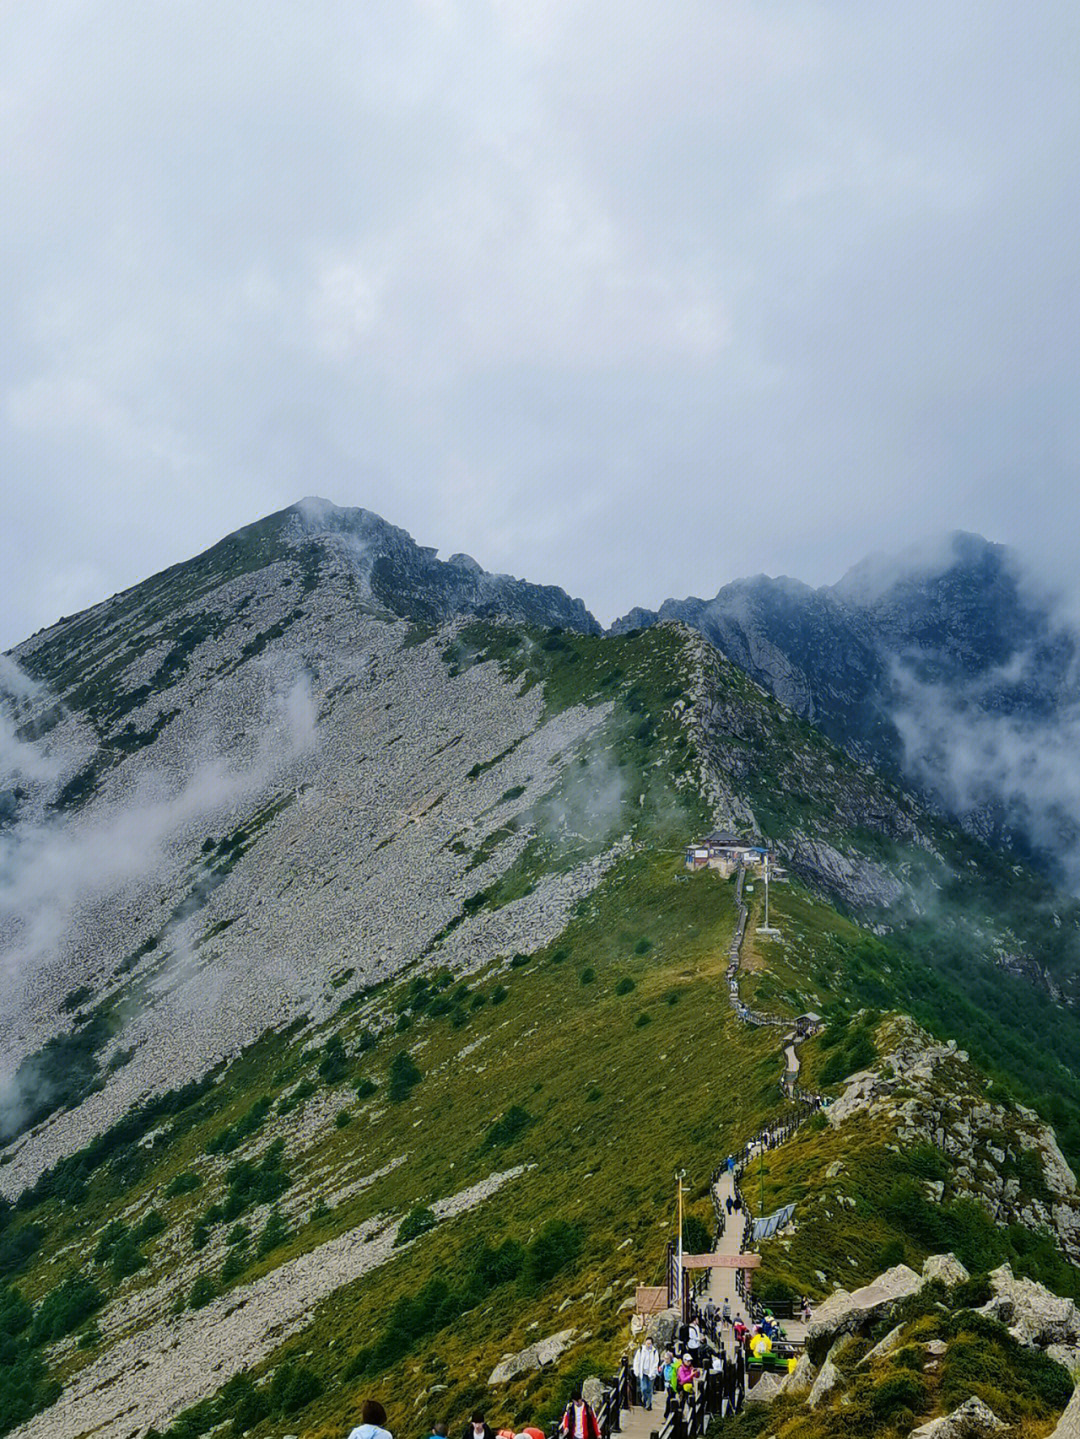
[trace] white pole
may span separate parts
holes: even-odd
[[[681,1315],[683,1304],[683,1226],[682,1203],[684,1171],[680,1169],[677,1173],[678,1191],[678,1225],[677,1248],[677,1283],[678,1305]]]
[[[765,894],[764,917],[764,927],[767,932],[769,926],[769,855],[767,850],[764,857],[764,872]]]

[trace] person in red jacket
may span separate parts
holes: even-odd
[[[570,1402],[567,1406],[562,1419],[560,1429],[567,1439],[600,1439],[600,1432],[597,1417],[591,1406],[584,1400],[581,1388],[577,1387],[573,1392]]]

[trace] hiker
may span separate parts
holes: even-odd
[[[696,1375],[696,1370],[689,1355],[684,1355],[679,1363],[677,1374],[678,1391],[681,1395],[692,1394]]]
[[[574,1390],[562,1418],[560,1430],[569,1439],[600,1439],[599,1425],[595,1413],[590,1405],[583,1398],[581,1387],[577,1386]]]
[[[477,1409],[473,1414],[471,1420],[464,1427],[462,1439],[494,1439],[494,1434],[492,1429],[485,1421],[483,1410]]]
[[[725,1325],[730,1324],[731,1320],[731,1310],[729,1297],[724,1298],[722,1312],[722,1320]]]
[[[434,1423],[431,1428],[428,1439],[447,1439],[448,1431],[448,1425],[444,1422],[440,1421]]]
[[[647,1411],[652,1412],[653,1389],[659,1358],[658,1353],[651,1337],[647,1337],[643,1344],[638,1348],[633,1357],[632,1368],[637,1385],[640,1405]]]
[[[689,1351],[691,1362],[695,1365],[699,1364],[702,1345],[702,1336],[701,1331],[696,1321],[692,1319],[688,1327],[686,1346]]]
[[[731,1216],[733,1209],[733,1200],[730,1194],[726,1197],[725,1204],[728,1217]]]
[[[711,1327],[715,1325],[717,1312],[715,1302],[711,1295],[707,1299],[705,1306],[705,1316],[707,1324]]]
[[[368,1399],[363,1401],[361,1408],[361,1424],[353,1429],[347,1439],[393,1439],[386,1427],[387,1417],[385,1409],[379,1401]]]
[[[665,1413],[678,1402],[678,1371],[681,1360],[672,1354],[668,1356],[669,1362],[665,1364],[665,1369],[664,1373],[666,1389],[667,1403]]]
[[[812,1308],[810,1298],[804,1295],[801,1301],[802,1319],[804,1323],[809,1324],[811,1319]]]

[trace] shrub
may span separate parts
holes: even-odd
[[[623,996],[634,991],[636,987],[635,981],[630,976],[625,976],[616,983],[615,992],[617,996]]]
[[[583,986],[594,982],[596,978],[596,972],[594,968],[590,966],[586,966],[580,973],[580,982]]]
[[[221,1130],[211,1137],[206,1146],[206,1153],[231,1153],[249,1136],[257,1131],[261,1126],[271,1109],[272,1101],[269,1096],[261,1096],[237,1122]]]
[[[431,1209],[421,1205],[417,1205],[409,1212],[401,1222],[394,1243],[395,1248],[409,1242],[435,1227],[437,1223],[437,1218]]]
[[[394,1057],[389,1068],[388,1095],[393,1102],[400,1102],[406,1099],[412,1090],[422,1079],[422,1073],[406,1051],[399,1051]]]
[[[503,984],[496,984],[492,990],[490,998],[493,1005],[501,1004],[508,997],[508,990]]]
[[[264,1227],[258,1239],[257,1252],[259,1257],[263,1257],[282,1245],[291,1237],[291,1231],[285,1218],[278,1209],[274,1207],[268,1216]]]
[[[305,1407],[322,1393],[323,1384],[314,1372],[300,1365],[287,1362],[276,1370],[269,1386],[269,1399],[272,1408],[283,1414],[293,1414]]]
[[[413,1018],[408,1013],[404,1013],[399,1014],[395,1024],[395,1033],[403,1033],[413,1026]]]
[[[284,1149],[284,1141],[278,1138],[267,1148],[260,1163],[256,1165],[249,1161],[241,1161],[227,1171],[226,1180],[230,1190],[221,1212],[225,1220],[234,1220],[254,1205],[274,1203],[291,1184],[290,1176],[281,1166],[281,1159]]]
[[[116,1246],[120,1241],[128,1236],[128,1227],[119,1220],[113,1220],[105,1227],[100,1236],[93,1257],[95,1262],[103,1264],[108,1262]]]
[[[334,1034],[326,1042],[318,1068],[318,1072],[325,1083],[333,1085],[342,1081],[348,1075],[349,1063],[340,1035]]]
[[[118,1241],[113,1250],[110,1261],[110,1272],[114,1282],[119,1282],[124,1278],[129,1276],[145,1265],[146,1261],[133,1236],[129,1234]]]
[[[355,1092],[358,1100],[364,1100],[372,1096],[377,1092],[378,1086],[372,1079],[365,1077],[357,1083]]]
[[[164,1219],[156,1209],[150,1209],[133,1231],[133,1237],[136,1243],[142,1243],[154,1237],[165,1230],[166,1226]]]
[[[46,1233],[44,1226],[37,1224],[25,1224],[18,1229],[0,1237],[0,1277],[12,1277],[22,1271],[40,1247]]]
[[[32,1346],[59,1340],[76,1328],[102,1305],[105,1297],[92,1281],[80,1272],[75,1272],[42,1300],[33,1319],[29,1337]]]
[[[250,1230],[246,1225],[237,1223],[230,1231],[226,1238],[226,1243],[231,1246],[245,1243],[250,1238]]]
[[[167,1198],[189,1193],[200,1187],[202,1183],[201,1177],[193,1171],[182,1171],[173,1177],[166,1189],[165,1193]]]
[[[343,1129],[351,1124],[353,1117],[350,1111],[346,1109],[341,1109],[336,1112],[334,1120],[335,1126],[339,1129]]]
[[[233,1247],[227,1255],[223,1264],[220,1277],[221,1285],[227,1285],[240,1275],[247,1263],[247,1254],[246,1245],[240,1244]]]
[[[598,1102],[603,1096],[603,1092],[598,1086],[591,1086],[586,1093],[586,1101],[591,1103]]]
[[[519,952],[513,955],[510,962],[512,967],[517,968],[523,967],[531,962],[533,955]]]
[[[199,1275],[193,1283],[188,1302],[191,1309],[198,1309],[204,1307],[216,1297],[216,1287],[208,1275]]]
[[[639,956],[643,956],[649,952],[653,947],[652,941],[645,937],[641,937],[636,943],[634,947],[634,953]]]
[[[489,1127],[484,1142],[486,1147],[511,1143],[536,1121],[534,1116],[521,1106],[515,1104],[498,1120]]]
[[[651,1015],[646,1012],[642,1012],[636,1017],[635,1024],[635,1028],[643,1028],[651,1023]]]
[[[873,1414],[878,1420],[887,1420],[901,1409],[908,1409],[917,1414],[927,1407],[928,1393],[926,1382],[920,1375],[910,1371],[904,1371],[890,1375],[873,1387],[870,1397],[870,1403]]]
[[[712,1248],[712,1236],[708,1227],[698,1215],[688,1214],[683,1218],[682,1237],[684,1250],[689,1253],[698,1254],[709,1252]]]
[[[528,1287],[537,1288],[548,1281],[574,1261],[581,1252],[584,1237],[580,1226],[558,1219],[552,1219],[545,1224],[527,1248],[525,1258],[524,1276]]]

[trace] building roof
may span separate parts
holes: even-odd
[[[808,1012],[797,1017],[800,1020],[805,1020],[814,1023],[821,1022],[822,1016],[814,1012]]]
[[[729,847],[744,847],[744,842],[731,832],[717,831],[706,836],[704,843],[716,846]]]

